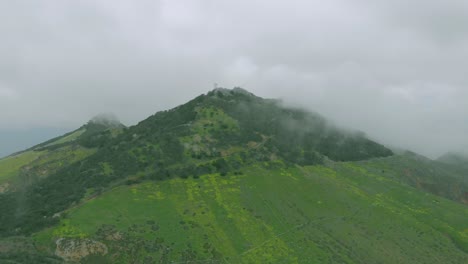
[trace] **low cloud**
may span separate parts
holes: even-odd
[[[465,71],[468,54],[468,32],[464,29],[468,21],[468,4],[464,1],[381,1],[354,0],[310,1],[295,0],[286,2],[261,0],[247,1],[168,0],[131,2],[122,0],[48,1],[35,2],[19,0],[0,2],[0,37],[0,128],[48,126],[74,128],[84,123],[99,112],[114,112],[125,123],[134,124],[154,112],[175,106],[211,89],[215,82],[224,87],[241,86],[261,96],[283,98],[291,104],[300,105],[323,114],[339,124],[364,131],[371,137],[388,144],[404,147],[434,157],[448,150],[467,148],[468,82]]]

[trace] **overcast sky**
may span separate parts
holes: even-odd
[[[72,129],[79,126],[98,113],[113,112],[126,124],[131,125],[160,110],[171,108],[213,88],[215,82],[224,87],[241,86],[260,96],[284,99],[288,103],[301,105],[318,112],[341,125],[361,130],[382,143],[405,147],[434,158],[448,150],[468,149],[468,0],[438,0],[330,0],[326,1],[218,0],[142,0],[136,1],[62,0],[22,1],[0,0],[0,130],[30,129],[49,127]]]

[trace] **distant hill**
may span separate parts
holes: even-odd
[[[209,92],[173,109],[156,113],[134,126],[126,128],[111,116],[99,116],[73,132],[35,146],[19,154],[15,160],[0,159],[0,175],[8,173],[5,183],[9,184],[0,195],[0,236],[0,260],[27,262],[31,259],[39,259],[44,263],[67,261],[85,263],[283,263],[466,263],[468,259],[468,209],[464,204],[468,184],[462,171],[451,165],[432,161],[412,153],[396,155],[383,145],[368,139],[363,133],[337,128],[319,114],[283,106],[278,100],[260,98],[242,88],[228,89],[221,88]]]
[[[104,123],[96,122],[94,118],[78,129],[29,148],[0,159],[0,193],[16,189],[18,186],[23,188],[27,185],[34,182],[40,178],[51,174],[56,171],[88,156],[95,152],[97,148],[89,147],[88,149],[87,145],[92,145],[94,141],[108,133],[118,134],[125,127],[121,124],[114,121],[111,123]]]
[[[448,152],[437,159],[437,161],[448,164],[467,168],[468,170],[468,154],[452,152]]]

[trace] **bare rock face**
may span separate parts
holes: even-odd
[[[108,253],[108,249],[106,245],[100,242],[89,239],[71,239],[61,238],[56,241],[56,248],[55,255],[56,255],[64,259],[65,261],[78,262],[83,258],[87,257],[89,255],[105,255]]]

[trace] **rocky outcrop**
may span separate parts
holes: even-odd
[[[100,242],[89,239],[73,239],[61,238],[56,241],[56,246],[55,255],[60,257],[67,261],[78,262],[82,259],[90,255],[105,255],[108,253],[108,249],[106,245]]]

